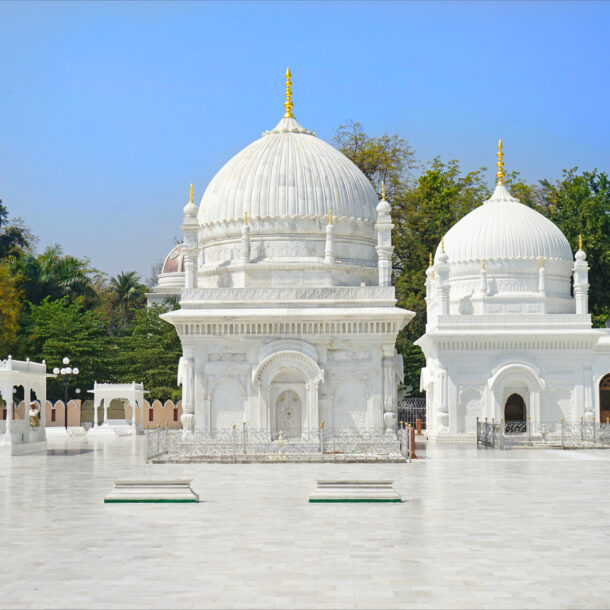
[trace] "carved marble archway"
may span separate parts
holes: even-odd
[[[296,347],[292,345],[280,345],[278,350],[269,349],[270,346],[265,346],[267,355],[260,362],[252,374],[252,380],[258,389],[259,401],[259,421],[271,434],[272,430],[271,411],[274,407],[270,396],[271,385],[274,379],[279,373],[288,369],[295,369],[301,373],[305,382],[306,398],[304,407],[307,413],[302,435],[308,439],[313,439],[318,435],[319,419],[318,388],[320,383],[324,381],[324,373],[312,356],[311,350],[307,350],[309,353],[295,349],[281,349],[281,347]]]

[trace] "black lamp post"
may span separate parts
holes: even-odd
[[[68,389],[72,376],[76,377],[79,373],[79,369],[75,367],[73,368],[69,366],[70,362],[69,358],[63,357],[62,363],[66,366],[60,369],[56,367],[52,370],[56,376],[60,376],[64,386],[64,394],[65,398],[64,402],[65,408],[65,427],[67,432],[68,426]]]

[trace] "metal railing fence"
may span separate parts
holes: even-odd
[[[171,429],[164,427],[146,430],[146,452],[148,460],[170,461],[226,461],[235,462],[264,461],[410,461],[413,450],[411,428],[405,427],[395,432],[382,434],[374,431],[354,431],[348,430],[334,431],[325,427],[319,430],[318,438],[311,440],[283,437],[282,433],[272,435],[266,431],[234,426],[228,429],[217,430],[212,435],[199,432],[184,434],[182,430]]]
[[[397,414],[398,421],[402,421],[414,427],[416,426],[417,419],[420,419],[422,428],[426,428],[426,397],[409,397],[402,400],[398,407]]]
[[[477,419],[477,444],[498,449],[522,446],[547,446],[567,449],[574,448],[610,447],[610,423],[587,422],[582,419],[578,422],[567,422],[563,420],[552,422],[511,422]]]

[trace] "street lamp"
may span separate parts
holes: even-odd
[[[65,427],[67,432],[68,426],[68,389],[72,376],[76,377],[79,373],[79,369],[75,367],[73,368],[69,366],[70,362],[69,358],[64,357],[62,362],[65,366],[61,368],[55,367],[53,370],[53,374],[60,377],[64,385],[64,393],[65,401],[64,399],[65,411]]]

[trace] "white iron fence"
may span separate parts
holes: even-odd
[[[610,447],[610,423],[586,422],[582,420],[578,422],[566,422],[562,420],[558,422],[525,422],[483,421],[477,420],[477,444],[498,449],[522,446],[548,446],[560,448],[581,448]]]
[[[232,462],[266,462],[289,461],[298,462],[317,461],[411,461],[412,451],[412,434],[410,428],[404,428],[392,433],[381,434],[377,432],[335,431],[328,429],[320,429],[318,438],[314,440],[284,438],[282,434],[270,435],[268,431],[254,430],[245,427],[235,428],[217,430],[212,436],[199,432],[183,435],[183,431],[164,428],[146,430],[147,460],[168,462],[186,462],[209,461]]]

